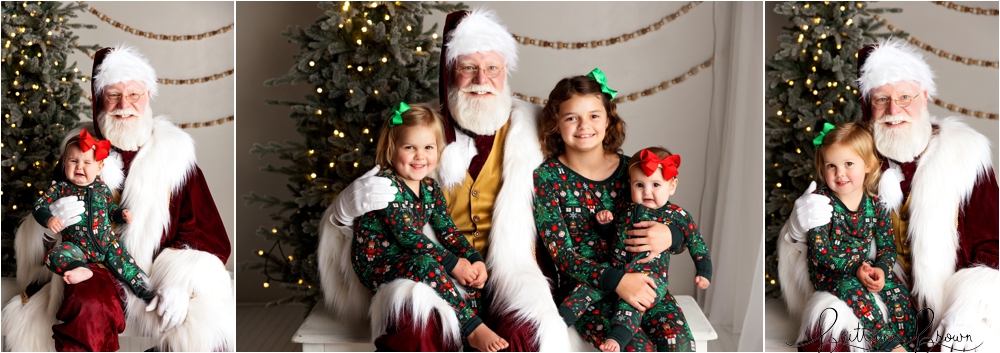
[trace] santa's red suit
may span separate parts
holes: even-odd
[[[509,342],[511,351],[566,351],[571,349],[569,331],[550,296],[550,284],[536,263],[535,242],[537,238],[532,210],[533,190],[532,172],[543,160],[537,130],[540,108],[526,102],[515,100],[511,108],[504,138],[485,136],[472,137],[461,131],[445,109],[448,145],[443,151],[435,177],[443,188],[450,189],[477,180],[470,175],[479,175],[478,180],[492,177],[480,173],[491,167],[490,153],[502,153],[502,160],[496,165],[503,177],[492,208],[492,227],[487,236],[488,250],[486,259],[489,275],[485,290],[489,297],[488,307],[481,311],[485,324]],[[336,201],[326,212],[320,227],[320,242],[317,254],[326,304],[340,319],[358,322],[371,318],[372,337],[378,349],[404,351],[431,351],[454,350],[461,347],[460,327],[454,310],[426,284],[402,279],[383,285],[374,296],[359,281],[350,262],[353,229],[325,221],[339,212]],[[516,43],[490,12],[477,10],[456,12],[448,16],[445,27],[445,52],[442,56],[441,100],[445,100],[450,72],[446,67],[448,57],[493,50],[504,57],[509,71],[516,62]],[[591,346],[574,335],[580,348]],[[449,201],[449,210],[460,207]]]
[[[1000,272],[998,268],[998,188],[988,139],[955,117],[941,119],[931,116],[932,133],[927,148],[912,161],[899,163],[883,158],[883,174],[879,187],[880,197],[893,214],[898,260],[894,272],[910,286],[916,308],[933,310],[933,321],[921,339],[943,344],[942,350],[974,348],[989,350],[999,347],[996,318],[1000,316],[1000,304],[994,299],[1000,288]],[[802,246],[789,241],[789,227],[786,223],[779,241],[779,274],[784,298],[793,316],[802,316],[798,341],[808,351],[847,350],[860,344],[849,339],[856,331],[858,319],[845,304],[829,293],[812,291]],[[929,69],[915,52],[903,42],[891,40],[861,49],[859,66],[870,70],[891,67],[887,72],[872,73],[859,70],[860,89],[904,80],[918,83],[933,96],[934,85]],[[870,121],[871,109],[864,109],[864,121]],[[829,308],[836,309],[837,317],[823,311]],[[840,342],[830,342],[831,337]]]
[[[161,319],[155,311],[145,312],[146,303],[127,290],[104,268],[90,264],[95,276],[76,285],[69,285],[42,265],[46,251],[44,229],[36,222],[26,219],[16,233],[15,245],[18,267],[17,280],[24,293],[6,304],[3,310],[3,332],[7,349],[15,351],[46,351],[65,350],[114,351],[118,349],[118,335],[127,325],[141,335],[154,337],[158,348],[183,351],[235,350],[235,302],[231,276],[224,266],[231,253],[230,241],[203,174],[196,164],[193,139],[163,117],[153,118],[152,133],[137,151],[114,150],[105,163],[102,178],[112,190],[119,190],[121,197],[119,204],[132,212],[133,222],[116,229],[116,234],[141,268],[148,274],[153,289],[178,288],[191,294],[185,321],[171,330],[160,332]],[[95,72],[99,72],[101,60],[120,54],[135,55],[148,67],[148,62],[130,47],[105,48],[96,55]],[[92,123],[81,127],[100,137]],[[66,135],[79,135],[78,127]]]

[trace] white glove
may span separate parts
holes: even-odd
[[[157,290],[157,294],[146,307],[146,311],[157,310],[157,314],[161,317],[161,324],[159,328],[160,332],[168,331],[181,324],[185,321],[187,315],[191,295],[188,291],[175,287],[169,287]]]
[[[793,210],[790,215],[787,222],[789,226],[790,236],[798,242],[804,242],[806,234],[810,229],[828,224],[831,220],[832,216],[833,208],[828,197],[812,193],[816,190],[816,183],[814,180],[801,196],[795,201]]]
[[[377,166],[358,178],[344,189],[333,202],[334,211],[331,215],[330,222],[337,226],[349,226],[353,224],[354,219],[363,215],[368,212],[385,208],[395,197],[397,189],[391,186],[391,181],[387,178],[373,176],[380,170]]]
[[[82,219],[82,215],[85,211],[84,202],[76,196],[67,196],[56,200],[49,206],[50,213],[62,221],[65,227],[68,227],[77,223]]]

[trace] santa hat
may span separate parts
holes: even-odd
[[[108,47],[99,50],[95,55],[92,84],[93,100],[93,112],[96,126],[100,126],[96,120],[103,108],[103,91],[105,87],[119,83],[133,81],[139,82],[145,85],[151,99],[157,94],[158,90],[157,78],[154,70],[147,60],[137,49],[126,44],[121,44],[114,48]],[[98,130],[98,137],[103,138]]]
[[[871,114],[868,99],[872,91],[884,85],[904,81],[912,82],[918,85],[931,96],[936,96],[936,86],[934,82],[934,74],[916,47],[901,39],[890,38],[881,40],[878,44],[869,45],[858,51],[858,67],[857,71],[859,96],[861,102],[864,120],[869,121]]]
[[[453,12],[447,16],[444,31],[444,42],[441,51],[439,90],[439,100],[443,103],[442,114],[445,119],[446,140],[450,143],[455,140],[454,132],[452,128],[453,121],[447,103],[447,91],[452,73],[450,69],[459,56],[476,53],[495,52],[504,58],[507,74],[516,70],[518,58],[517,43],[506,27],[501,24],[493,11],[480,8],[469,11],[465,10]]]

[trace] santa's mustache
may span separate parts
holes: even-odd
[[[876,123],[900,123],[905,122],[910,123],[915,120],[905,113],[901,113],[899,114],[891,115],[887,115],[883,116],[876,121]]]
[[[129,108],[125,109],[116,109],[109,112],[105,115],[114,117],[115,116],[139,116],[139,113],[133,109]]]
[[[484,93],[497,94],[497,91],[491,85],[481,84],[473,84],[469,86],[462,88],[460,92],[467,93],[473,93],[471,92],[480,93]]]

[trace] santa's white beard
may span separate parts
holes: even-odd
[[[461,90],[454,86],[449,87],[448,99],[449,109],[457,124],[463,128],[479,135],[492,135],[504,125],[509,118],[512,104],[512,94],[509,86],[505,81],[503,92],[498,94],[491,85],[478,85],[474,84]],[[473,97],[462,92],[493,92],[489,97]]]
[[[924,109],[919,120],[914,119],[904,113],[884,116],[874,123],[874,138],[878,152],[886,157],[902,163],[911,162],[925,150],[933,133],[928,110]],[[889,128],[885,125],[886,121],[904,121],[909,123],[904,127]]]
[[[135,111],[131,109],[114,110],[110,112],[101,113],[99,117],[101,131],[104,137],[110,141],[113,146],[126,151],[136,151],[148,140],[152,133],[153,123],[151,108],[147,106],[143,114],[136,119],[121,120],[111,117],[115,115],[126,115],[131,114],[135,115]]]

